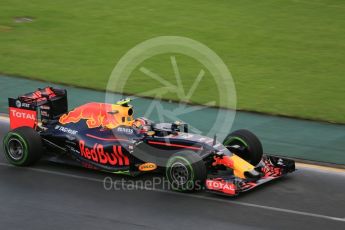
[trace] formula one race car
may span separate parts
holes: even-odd
[[[295,170],[295,165],[294,161],[273,156],[263,155],[263,148],[258,138],[248,130],[238,130],[229,134],[222,143],[213,138],[188,133],[188,125],[182,122],[166,123],[155,123],[146,118],[134,118],[130,99],[125,99],[113,104],[91,102],[80,106],[69,112],[67,108],[67,94],[66,90],[47,87],[15,98],[9,98],[9,104],[10,130],[3,140],[4,152],[9,162],[17,166],[27,166],[35,164],[42,156],[54,161],[72,162],[87,168],[114,173],[122,173],[134,175],[150,171],[164,171],[172,189],[180,191],[192,191],[204,188],[209,191],[233,196],[252,189],[264,183],[281,177]]]

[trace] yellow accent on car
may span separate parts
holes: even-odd
[[[237,177],[244,179],[246,178],[244,174],[246,171],[250,171],[254,169],[255,167],[240,157],[234,154],[234,155],[230,157],[233,161],[233,165],[234,175]]]
[[[125,98],[127,99],[123,99],[117,102],[116,105],[125,105],[131,102],[131,99],[129,98]]]
[[[121,104],[114,104],[113,103],[112,108],[114,119],[118,122],[111,124],[107,125],[107,128],[112,129],[116,128],[116,127],[121,125],[128,126],[132,126],[132,125],[134,121],[133,114],[133,110],[132,106],[124,106]]]

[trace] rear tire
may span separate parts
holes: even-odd
[[[8,132],[6,136],[4,137],[3,142],[4,153],[8,161],[12,164],[18,166],[29,166],[37,162],[41,157],[43,151],[42,146],[42,141],[40,135],[33,129],[29,127],[20,127]]]
[[[224,139],[223,144],[226,146],[240,146],[243,151],[237,152],[236,151],[236,155],[237,155],[251,164],[255,166],[261,161],[263,154],[263,148],[261,143],[259,139],[256,135],[249,131],[244,129],[240,129],[242,130],[237,130],[231,133]]]
[[[173,190],[184,192],[189,192],[202,189],[207,176],[206,167],[204,162],[202,158],[197,153],[190,151],[182,151],[177,153],[170,157],[167,163],[166,168],[166,176]]]

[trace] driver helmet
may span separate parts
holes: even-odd
[[[142,117],[138,118],[136,118],[133,123],[133,128],[138,129],[140,133],[144,133],[148,131],[150,131],[151,127],[151,124],[152,122],[146,118]]]

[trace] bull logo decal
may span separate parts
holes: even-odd
[[[125,107],[121,105],[102,103],[92,102],[78,107],[71,111],[67,114],[62,115],[59,120],[60,124],[77,123],[84,119],[89,129],[90,128],[96,128],[101,126],[103,127],[114,128],[121,124],[122,125],[131,125],[132,119],[133,121],[132,115],[133,111],[131,107]]]

